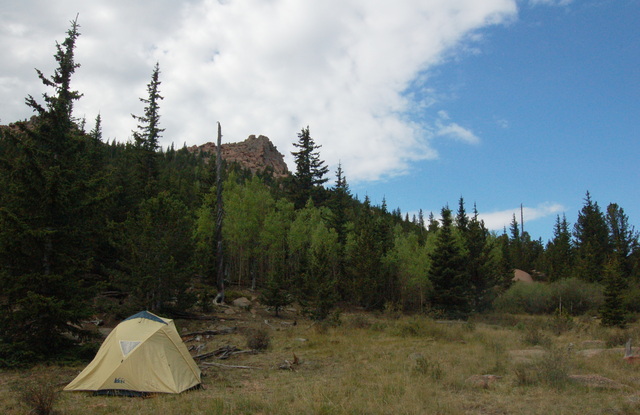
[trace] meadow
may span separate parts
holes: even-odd
[[[597,320],[587,317],[503,315],[477,316],[466,322],[438,321],[425,316],[403,316],[394,312],[380,313],[346,312],[324,324],[310,322],[289,311],[278,319],[265,310],[237,309],[224,318],[207,321],[175,321],[181,333],[233,327],[238,327],[232,334],[200,336],[186,344],[202,353],[230,346],[247,351],[247,342],[256,332],[268,335],[269,347],[256,353],[238,353],[223,361],[214,357],[201,362],[204,376],[202,388],[177,395],[153,395],[146,398],[103,397],[81,392],[58,392],[82,369],[83,364],[68,366],[39,366],[23,371],[0,371],[0,414],[29,414],[30,407],[24,392],[33,387],[51,391],[56,398],[52,413],[67,414],[471,414],[640,414],[640,365],[625,362],[623,345],[629,337],[640,341],[640,325],[634,324],[625,330],[601,327]]]

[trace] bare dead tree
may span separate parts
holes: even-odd
[[[224,302],[225,293],[224,280],[224,263],[223,252],[222,233],[224,210],[222,194],[222,168],[221,145],[222,134],[221,133],[221,125],[218,121],[218,130],[216,154],[216,239],[216,252],[217,268],[216,285],[218,293],[217,294],[214,301],[216,304],[220,304]]]

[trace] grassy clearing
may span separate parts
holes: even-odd
[[[148,399],[96,397],[83,393],[62,393],[54,405],[58,413],[82,415],[124,413],[147,414],[530,414],[640,414],[640,365],[625,364],[620,342],[631,336],[638,342],[640,330],[635,326],[623,331],[603,329],[590,320],[575,320],[559,329],[551,317],[484,316],[468,323],[434,321],[425,317],[392,318],[360,314],[345,314],[339,327],[326,327],[298,319],[296,324],[264,315],[241,311],[243,317],[232,322],[240,328],[235,334],[206,339],[206,351],[230,344],[245,349],[247,329],[267,330],[270,341],[266,350],[256,354],[240,354],[220,363],[257,367],[252,370],[209,367],[204,370],[204,389],[176,395],[159,395]],[[28,412],[28,404],[20,393],[21,385],[40,381],[53,382],[60,390],[82,367],[39,367],[27,371],[0,372],[0,414],[20,414]],[[188,326],[189,331],[210,328],[214,323],[177,321],[178,327]],[[294,371],[277,369],[284,360],[293,361],[293,353],[301,360]]]

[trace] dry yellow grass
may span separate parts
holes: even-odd
[[[252,370],[205,367],[204,389],[176,395],[158,395],[147,399],[133,398],[95,397],[85,393],[63,393],[55,406],[58,412],[68,414],[334,414],[640,414],[640,365],[629,365],[623,361],[621,349],[606,346],[610,338],[636,334],[635,328],[621,333],[602,329],[590,321],[578,322],[558,335],[545,326],[549,320],[526,318],[493,322],[488,320],[469,323],[439,323],[424,317],[394,318],[357,314],[343,315],[341,326],[327,328],[299,319],[297,324],[243,311],[237,320],[223,324],[258,327],[269,330],[271,345],[267,351],[256,354],[239,354],[219,363],[256,367]],[[0,371],[0,414],[25,414],[25,408],[14,388],[27,380],[47,376],[62,388],[82,367],[39,367],[24,372]],[[245,341],[241,329],[236,334],[206,338],[206,352],[230,344],[245,348]],[[528,344],[525,327],[537,324],[548,341],[544,346]],[[277,367],[286,360],[292,361],[294,353],[301,360],[294,370],[281,370]],[[209,328],[213,323],[178,322],[178,326],[190,324],[189,330]],[[491,379],[480,375],[495,375]]]

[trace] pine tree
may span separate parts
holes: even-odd
[[[553,239],[547,245],[546,253],[547,261],[547,273],[551,281],[567,278],[571,276],[573,264],[573,250],[571,242],[571,234],[569,230],[569,225],[564,214],[562,220],[558,214],[554,228],[554,232]]]
[[[382,309],[386,302],[392,302],[399,298],[397,291],[395,275],[385,266],[384,258],[393,246],[393,237],[392,230],[386,222],[375,211],[371,206],[369,198],[365,196],[365,200],[357,214],[347,246],[347,267],[349,278],[347,294],[351,300],[368,309]]]
[[[308,126],[298,134],[298,142],[293,145],[300,150],[291,153],[294,157],[296,165],[296,171],[293,179],[295,204],[297,209],[302,208],[306,203],[308,199],[316,196],[314,202],[319,203],[317,195],[319,194],[318,187],[325,183],[328,179],[324,177],[328,173],[328,168],[321,159],[318,150],[322,147],[315,143],[309,132]]]
[[[430,233],[435,233],[438,231],[439,227],[440,226],[433,213],[434,212],[430,212],[429,214],[428,221],[428,226],[427,231]]]
[[[455,225],[459,232],[463,235],[468,231],[469,225],[469,219],[466,212],[464,201],[463,197],[460,196],[458,209],[455,221]]]
[[[624,294],[628,286],[624,277],[624,271],[619,257],[614,255],[610,259],[605,267],[603,281],[605,285],[604,294],[605,299],[601,309],[601,323],[605,326],[617,326],[623,328],[626,326],[626,310],[624,304]]]
[[[575,246],[576,250],[575,265],[575,274],[577,277],[587,281],[598,282],[602,280],[607,258],[611,251],[607,226],[605,219],[597,203],[592,201],[590,194],[587,191],[584,205],[579,214],[574,229]]]
[[[606,221],[609,232],[609,237],[611,244],[612,253],[617,256],[621,267],[625,274],[629,276],[632,270],[631,255],[634,251],[638,249],[639,244],[638,240],[639,236],[634,227],[629,224],[629,219],[622,208],[614,202],[607,206]]]
[[[472,288],[464,257],[453,233],[453,222],[451,210],[445,206],[441,211],[442,217],[442,223],[437,237],[435,249],[430,255],[431,265],[429,272],[429,278],[433,285],[432,307],[450,318],[467,318],[472,309]]]
[[[133,131],[134,145],[138,170],[138,178],[142,193],[147,197],[152,197],[158,192],[158,178],[159,174],[158,159],[159,140],[163,131],[160,127],[159,101],[164,99],[160,94],[159,87],[161,83],[159,79],[160,70],[157,62],[153,70],[151,80],[147,86],[148,97],[139,99],[145,104],[143,116],[131,115],[138,122],[137,131]]]
[[[0,297],[0,365],[21,361],[34,362],[65,350],[69,344],[69,333],[82,336],[83,331],[77,328],[80,321],[90,315],[88,300],[93,292],[90,274],[96,250],[96,235],[104,225],[100,220],[98,198],[101,172],[94,167],[86,155],[87,139],[76,125],[73,116],[73,103],[82,96],[71,88],[71,77],[79,65],[74,60],[74,50],[79,33],[76,19],[72,22],[63,45],[56,44],[57,52],[54,56],[59,66],[50,79],[37,69],[37,74],[44,85],[54,89],[54,94],[45,93],[43,106],[30,95],[25,102],[38,114],[31,121],[17,124],[18,129],[5,138],[0,159],[0,252],[0,284],[4,293]]]
[[[490,234],[483,221],[479,219],[477,210],[474,204],[473,217],[469,220],[464,238],[467,260],[467,268],[473,290],[473,310],[480,312],[488,309],[493,299],[491,294],[493,289],[499,282],[498,273],[495,272],[496,267],[491,254]]]
[[[160,192],[157,196],[143,201],[136,212],[124,224],[121,244],[124,248],[123,263],[126,274],[121,276],[122,290],[131,294],[131,306],[135,309],[144,308],[152,310],[165,310],[169,301],[174,298],[182,299],[187,287],[186,283],[191,274],[191,258],[193,250],[192,233],[193,225],[186,206],[167,192]]]
[[[509,246],[509,257],[510,263],[513,268],[521,269],[526,271],[530,271],[527,266],[524,255],[523,242],[522,235],[520,234],[520,230],[519,223],[517,222],[515,214],[514,214],[511,221],[509,231],[510,229]]]
[[[332,212],[331,221],[331,225],[338,235],[338,241],[343,247],[346,241],[349,207],[351,204],[351,196],[348,184],[340,163],[336,172],[336,181],[330,197],[329,206]]]

